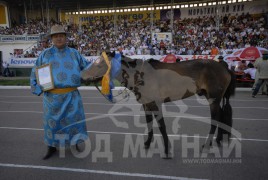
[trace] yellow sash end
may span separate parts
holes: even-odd
[[[110,92],[110,78],[111,62],[109,60],[107,55],[106,52],[102,52],[102,55],[108,67],[107,71],[103,77],[102,80],[102,88],[101,92],[105,95],[108,95]]]
[[[71,87],[69,88],[58,88],[49,90],[48,92],[55,94],[63,94],[77,90],[77,88],[75,87]]]

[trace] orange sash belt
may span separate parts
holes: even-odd
[[[71,92],[77,90],[77,88],[75,87],[71,87],[67,88],[58,88],[49,90],[48,92],[55,94],[63,94]]]

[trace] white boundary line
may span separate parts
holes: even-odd
[[[148,174],[136,173],[121,172],[111,171],[98,170],[82,169],[71,168],[61,167],[42,166],[32,165],[11,164],[8,164],[0,163],[0,166],[3,167],[19,168],[38,169],[44,170],[61,171],[73,172],[86,173],[98,174],[105,175],[124,176],[132,177],[149,178],[161,179],[180,180],[202,180],[200,179],[190,178],[173,176],[159,175]]]
[[[118,103],[113,104],[109,103],[91,103],[83,102],[84,105],[95,105],[112,106],[142,106],[142,104],[136,103]],[[29,102],[21,101],[1,101],[0,99],[0,103],[13,104],[43,104],[43,102],[39,101],[27,101]],[[163,106],[168,107],[183,107],[200,108],[209,108],[209,106],[207,105],[196,106],[188,105],[184,104],[186,105],[175,104],[177,105],[167,104],[163,104]],[[231,107],[234,109],[268,109],[268,107],[256,107],[258,106],[252,107],[248,107],[248,106],[246,107]]]
[[[1,85],[0,88],[1,89],[30,89],[30,86],[5,86]],[[77,89],[82,90],[96,90],[96,87],[94,86],[81,86]],[[252,88],[236,88],[236,91],[252,91]],[[114,90],[118,90],[123,89],[126,87],[115,87]]]
[[[253,99],[249,94],[249,97],[245,99],[232,99],[230,100],[231,104],[233,102],[267,102],[268,100],[268,99],[264,99],[258,98],[260,99]],[[38,99],[40,100],[33,103],[41,102],[40,103],[43,101],[39,98],[43,96],[37,97],[39,96],[0,96],[0,98],[31,98]],[[83,101],[85,102],[84,98],[85,99],[100,99],[107,100],[103,97],[91,97],[87,96],[87,97],[82,96]],[[197,99],[185,98],[187,99],[177,100],[172,102],[175,103],[176,103],[176,101],[193,101],[197,101]],[[112,105],[123,104],[121,103],[102,103],[104,104],[108,104]],[[168,104],[170,103],[162,103],[166,106],[173,106]],[[136,100],[135,96],[128,99]],[[199,99],[206,102],[207,102],[206,99]],[[141,105],[140,103],[136,103],[135,105]],[[7,103],[7,101],[3,101],[3,103]],[[128,104],[130,103],[125,103]],[[84,102],[83,104],[85,104]],[[101,104],[100,102],[99,104]],[[256,101],[257,100],[259,101]]]
[[[135,133],[119,132],[115,132],[97,131],[87,131],[88,133],[101,134],[106,134],[123,135],[132,135],[143,136],[147,136],[147,134],[141,133]],[[43,129],[35,128],[26,128],[8,127],[0,127],[0,129],[15,130],[20,130],[37,131],[43,131]],[[249,141],[264,142],[268,142],[268,139],[261,139],[243,138],[230,138],[234,140],[245,141]],[[192,136],[176,134],[168,134],[169,137],[189,137],[194,138],[205,139],[208,137],[204,136]],[[154,134],[154,136],[163,136],[160,134]]]
[[[84,105],[96,105],[113,106],[142,106],[142,105],[138,103],[132,104],[134,103],[113,103],[115,104],[109,103],[89,103],[83,102]],[[43,104],[43,102],[39,101],[31,101],[27,102],[17,101],[18,102],[12,101],[4,101],[0,100],[0,103],[13,104]],[[163,106],[170,107],[184,107],[201,108],[209,108],[209,106],[207,105],[194,106],[190,105],[178,105],[180,104],[173,105],[167,104],[163,104]],[[268,107],[258,107],[254,106],[256,107],[231,107],[234,109],[268,109]]]
[[[24,89],[29,90],[32,88],[29,86],[0,86],[0,89],[6,90],[11,89],[17,90],[18,89]],[[81,86],[77,88],[80,90],[97,90],[95,86]],[[120,90],[126,88],[124,87],[115,87],[114,90]]]
[[[136,117],[145,116],[145,114],[131,114],[115,113],[111,114],[97,113],[85,113],[85,115],[100,115],[108,117],[111,116],[125,116]],[[175,115],[169,115],[168,113],[164,113],[164,117],[166,118],[171,117],[178,118],[182,118],[193,119],[191,118],[198,119],[196,118],[201,119],[210,120],[211,117],[199,116],[186,116],[188,115],[182,116],[178,115],[174,116]],[[30,113],[43,114],[43,111],[0,111],[0,113]],[[233,120],[250,121],[268,121],[268,119],[262,119],[244,118],[233,118]]]

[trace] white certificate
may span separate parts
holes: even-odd
[[[46,91],[54,88],[54,84],[51,70],[51,65],[49,64],[45,64],[47,65],[43,65],[37,68],[36,69],[36,75],[38,83],[42,88],[44,92],[45,91]]]

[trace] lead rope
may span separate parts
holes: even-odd
[[[126,90],[127,88],[126,87],[119,93],[115,96],[112,96],[114,100],[114,98],[121,95],[125,92],[128,92],[126,94],[121,100],[117,101],[112,101],[106,96],[108,95],[103,94],[97,84],[97,82],[94,82],[94,84],[97,89],[100,93],[100,95],[101,93],[104,98],[105,96],[105,100],[106,99],[111,103],[117,103],[124,100],[125,99],[130,97],[130,95],[128,91]]]

